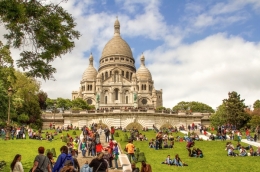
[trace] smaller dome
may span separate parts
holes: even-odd
[[[152,77],[150,71],[143,65],[142,64],[138,70],[137,69],[136,75],[138,79],[142,79],[140,78],[145,79],[152,79]]]
[[[97,76],[97,71],[93,66],[93,59],[92,52],[89,58],[89,64],[88,68],[84,71],[82,78],[82,80],[95,80]]]
[[[142,54],[140,59],[141,61],[141,65],[139,69],[137,70],[136,75],[138,79],[149,79],[147,80],[151,79],[152,81],[152,77],[150,72],[145,66],[145,58],[143,54]]]

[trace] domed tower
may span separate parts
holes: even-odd
[[[93,57],[92,52],[89,58],[89,65],[85,71],[84,72],[82,76],[82,81],[81,79],[80,85],[79,92],[77,92],[77,96],[74,95],[72,99],[78,98],[82,98],[87,101],[87,103],[91,105],[91,104],[95,104],[96,81],[97,75],[98,74],[96,69],[93,66]],[[75,95],[75,90],[74,93]]]
[[[101,75],[102,81],[104,81],[108,79],[111,79],[111,81],[115,82],[116,78],[115,79],[116,71],[119,76],[118,81],[122,81],[122,78],[127,78],[130,82],[132,79],[132,74],[136,72],[135,64],[135,60],[133,57],[132,52],[130,47],[125,40],[121,38],[120,33],[120,24],[118,20],[117,18],[114,24],[114,35],[112,39],[108,41],[108,42],[105,46],[102,52],[102,55],[99,62],[100,63],[98,71]],[[121,68],[117,70],[113,70],[116,68]]]

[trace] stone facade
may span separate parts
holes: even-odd
[[[92,53],[89,58],[89,65],[83,74],[79,90],[72,92],[72,100],[78,98],[82,98],[87,101],[88,104],[95,105],[96,109],[109,108],[107,109],[113,108],[117,109],[122,108],[141,108],[152,109],[163,106],[162,90],[155,90],[154,85],[150,71],[145,67],[145,58],[143,54],[140,59],[141,65],[138,70],[136,70],[134,58],[130,47],[125,40],[122,39],[120,35],[120,24],[118,20],[116,20],[114,26],[114,36],[105,46],[103,50],[102,55],[99,61],[99,65],[98,72],[93,66],[93,58]]]

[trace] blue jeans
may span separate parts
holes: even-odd
[[[127,155],[130,162],[131,162],[131,158],[132,156],[132,160],[135,161],[136,161],[134,154],[135,153],[128,153]]]
[[[118,168],[118,163],[116,158],[114,159],[115,163],[115,168]]]
[[[86,154],[86,150],[84,149],[80,151],[82,151],[82,155],[84,158]]]

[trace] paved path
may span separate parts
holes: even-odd
[[[79,163],[80,167],[82,167],[85,163],[87,161],[90,163],[94,157],[90,156],[87,156],[84,158],[82,156],[80,148],[78,151],[79,151],[79,155],[78,155],[77,159]],[[105,132],[102,132],[101,136],[100,134],[100,142],[101,142],[103,147],[107,147],[108,145],[109,144],[105,142],[105,134],[102,134]],[[118,159],[118,161],[119,169],[116,170],[112,168],[113,169],[109,169],[109,172],[122,172],[122,168],[120,168],[120,163]],[[80,136],[80,140],[82,140],[83,136],[84,137],[82,133]],[[113,168],[114,166],[114,159],[113,161]],[[86,155],[89,153],[87,151]]]
[[[246,139],[242,139],[241,142],[246,143],[250,145],[252,145],[256,147],[260,147],[260,143],[259,142],[249,141]],[[205,135],[199,135],[200,133],[199,132],[195,132],[198,134],[200,139],[201,138],[204,140],[209,140],[209,137],[208,136],[212,133],[207,132],[207,133],[206,137]],[[188,132],[183,130],[179,131],[184,134],[188,134]],[[229,140],[229,135],[228,138]]]

